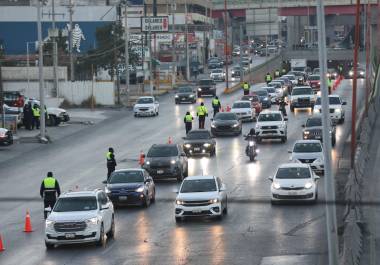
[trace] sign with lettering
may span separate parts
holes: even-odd
[[[140,29],[144,32],[167,32],[169,29],[169,21],[168,16],[161,16],[157,17],[144,17],[140,18],[142,19],[141,25],[142,29]]]

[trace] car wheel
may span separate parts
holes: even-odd
[[[185,179],[188,175],[188,165],[184,174],[183,175]]]
[[[271,200],[271,204],[273,205],[277,205],[279,203],[277,201],[273,200]]]
[[[345,120],[345,117],[342,117],[339,121],[340,124],[343,124]]]
[[[223,213],[222,213],[215,218],[220,221],[223,219]]]
[[[198,92],[197,95],[198,99],[199,98],[201,97],[201,93]]]
[[[294,112],[294,107],[292,106],[290,106],[290,111],[293,112]]]
[[[143,205],[145,208],[149,207],[151,201],[149,197],[150,196],[145,196],[145,202],[144,200]]]
[[[284,138],[283,136],[281,140],[284,144],[287,140],[287,136],[284,136]]]
[[[105,235],[107,235],[107,239],[109,239],[114,238],[115,232],[115,227],[114,216],[112,216],[111,226],[110,231]]]
[[[182,217],[175,217],[176,224],[177,223],[182,222],[183,221]]]
[[[179,102],[177,101],[175,101],[175,104],[179,104]]]
[[[56,122],[56,117],[53,115],[48,115],[47,125],[50,126],[55,126]]]
[[[177,177],[177,181],[182,181],[184,177],[182,171]]]
[[[228,214],[228,204],[226,199],[226,204],[224,209],[223,210],[223,214],[226,214],[224,215]]]
[[[154,203],[155,201],[155,193],[156,193],[155,189],[153,189],[153,193],[151,198],[151,202]]]
[[[332,137],[332,147],[334,147],[336,143],[336,138],[334,137]]]
[[[45,240],[45,245],[47,250],[55,249],[54,248],[55,245],[47,242]]]
[[[135,112],[134,117],[137,117],[137,114]]]
[[[104,226],[105,225],[101,224],[100,233],[98,241],[96,243],[97,246],[103,246],[105,241]]]
[[[213,149],[210,153],[211,158],[212,157],[215,156],[216,152],[216,150],[214,147]]]

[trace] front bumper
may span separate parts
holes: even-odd
[[[300,101],[296,100],[291,102],[291,107],[296,108],[313,108],[314,106],[314,101]]]
[[[100,234],[100,226],[95,226],[93,227],[87,227],[84,231],[74,232],[57,232],[53,229],[46,229],[45,232],[45,241],[50,244],[64,245],[65,244],[75,244],[95,242],[99,240]]]
[[[123,192],[117,192],[117,193],[112,191],[111,193],[107,193],[107,195],[114,205],[143,205],[146,199],[144,193],[140,192],[131,191]]]
[[[215,128],[211,128],[211,133],[214,135],[236,135],[240,133],[241,132],[241,128],[240,127],[236,127],[224,128],[217,127]]]
[[[181,171],[179,167],[158,167],[152,168],[148,167],[144,167],[152,177],[157,178],[158,178],[176,177],[180,175]]]
[[[154,116],[155,114],[155,113],[154,109],[150,109],[145,111],[139,110],[135,110],[134,112],[135,116]]]
[[[178,96],[180,97],[176,97],[175,100],[176,103],[187,102],[192,102],[196,101],[196,98],[194,97],[190,97],[186,96],[188,97],[184,97]]]
[[[273,139],[282,138],[287,136],[286,131],[285,129],[268,129],[262,130],[264,129],[262,129],[256,130],[256,136],[262,139]]]
[[[271,200],[274,201],[312,201],[316,199],[316,189],[314,188],[310,189],[292,190],[283,190],[281,189],[277,190],[272,187],[271,190]]]
[[[208,147],[202,146],[204,145],[200,146],[190,145],[192,146],[188,147],[184,146],[183,148],[186,154],[190,156],[193,155],[199,155],[210,154],[212,151],[214,147],[211,145]]]
[[[175,217],[181,217],[202,216],[218,216],[222,215],[222,207],[220,201],[219,203],[215,203],[205,206],[192,206],[175,205]]]

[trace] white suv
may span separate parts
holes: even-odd
[[[324,158],[322,145],[319,140],[297,140],[294,145],[292,151],[288,151],[291,153],[290,160],[292,162],[297,162],[306,164],[310,165],[312,170],[317,173],[324,174]]]
[[[295,108],[311,108],[312,111],[316,100],[316,96],[314,92],[310,86],[299,86],[293,88],[291,93],[290,100],[290,109],[293,113]]]
[[[105,192],[100,190],[89,191],[69,192],[61,195],[57,201],[46,221],[45,228],[45,244],[47,249],[51,249],[56,245],[95,242],[100,246],[104,244],[106,234],[108,238],[113,238],[115,232],[114,213],[114,208],[112,203],[108,198]]]
[[[146,97],[140,97],[137,101],[133,108],[135,117],[140,116],[157,116],[159,113],[159,104],[154,97],[148,96],[144,96]]]
[[[199,216],[213,216],[221,219],[227,212],[227,196],[225,184],[221,180],[219,177],[211,176],[192,176],[184,179],[180,187],[175,203],[175,218],[177,222],[181,221],[184,217]]]
[[[282,142],[286,142],[287,138],[287,118],[283,116],[281,111],[264,110],[259,114],[255,128],[257,142],[260,143],[262,139],[281,139]]]
[[[342,101],[339,95],[329,95],[329,111],[331,120],[335,123],[344,123],[345,117],[345,110],[342,105],[347,105],[345,104],[347,103]],[[322,108],[321,97],[318,97],[314,106],[314,109],[313,111],[316,115],[318,112],[318,114],[322,112]]]

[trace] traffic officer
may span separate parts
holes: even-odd
[[[276,69],[274,73],[274,77],[276,78],[280,77],[280,73],[279,69]]]
[[[272,80],[272,78],[269,72],[268,72],[265,77],[265,80],[268,85]]]
[[[343,76],[343,66],[344,65],[340,64],[338,66],[338,71],[340,76]]]
[[[215,96],[213,100],[212,101],[213,114],[214,118],[217,112],[218,113],[221,107],[221,103],[219,99],[218,100],[218,96]]]
[[[286,75],[286,70],[284,66],[281,71],[281,76]]]
[[[329,96],[331,93],[333,83],[332,80],[331,76],[327,79],[328,91]]]
[[[44,217],[46,220],[48,211],[47,212],[46,208],[50,207],[51,210],[54,206],[56,202],[57,197],[61,195],[60,187],[58,181],[53,177],[53,173],[52,172],[48,172],[46,177],[42,182],[40,188],[40,195],[44,200]]]
[[[32,108],[33,118],[33,123],[32,128],[36,127],[36,129],[39,129],[40,125],[40,107],[36,104],[34,104]]]
[[[192,122],[194,119],[192,115],[191,115],[189,111],[187,111],[185,116],[184,119],[185,126],[186,132],[186,136],[190,130],[191,132],[192,126]]]
[[[206,116],[208,116],[208,112],[206,106],[205,108],[203,101],[200,106],[197,107],[197,114],[199,121],[199,129],[204,129],[205,121]]]
[[[114,150],[111,146],[106,154],[107,170],[107,180],[108,180],[112,172],[116,171],[115,170],[116,165],[117,165],[114,153]]]
[[[244,95],[248,95],[250,90],[250,86],[246,80],[243,84],[242,88],[243,86],[243,89]]]

